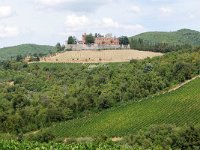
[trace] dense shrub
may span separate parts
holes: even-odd
[[[199,149],[200,147],[200,127],[198,126],[193,126],[177,127],[173,125],[168,125],[164,124],[162,125],[155,125],[150,127],[145,130],[143,130],[139,131],[136,135],[131,135],[126,138],[125,143],[128,143],[129,145],[142,147],[140,148],[145,149],[156,149],[154,148],[159,147],[162,149],[184,149],[182,150],[189,149]]]
[[[41,131],[39,132],[30,134],[25,138],[31,141],[37,141],[43,143],[45,143],[43,142],[47,143],[55,139],[55,135],[52,133],[48,131]]]

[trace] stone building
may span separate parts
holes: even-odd
[[[85,32],[82,36],[82,40],[77,42],[76,44],[68,44],[67,40],[65,46],[66,50],[103,50],[110,49],[108,50],[113,49],[113,50],[115,49],[128,48],[130,47],[122,47],[124,46],[119,44],[119,39],[115,37],[112,36],[112,34],[108,34],[104,35],[105,36],[96,33],[94,37],[94,43],[90,45],[87,45],[86,42],[86,38],[87,34]]]
[[[102,45],[119,45],[119,39],[117,38],[112,38],[102,37],[98,37],[96,38],[95,39],[95,44]]]
[[[102,45],[119,45],[119,39],[115,37],[112,37],[112,34],[108,34],[104,36],[95,37],[95,43],[93,44]],[[86,42],[85,38],[86,40],[86,34],[85,32],[82,36],[82,43],[85,44]]]

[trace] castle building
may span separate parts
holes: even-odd
[[[104,36],[95,37],[95,43],[93,44],[102,45],[119,45],[119,39],[115,37],[112,37],[112,34],[108,34]],[[82,43],[85,44],[86,42],[85,38],[86,40],[86,33],[82,35]]]
[[[119,45],[119,39],[117,38],[103,37],[99,37],[95,38],[95,44],[102,45]]]

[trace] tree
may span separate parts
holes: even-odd
[[[95,39],[92,34],[88,34],[90,35],[86,35],[85,39],[86,43],[87,44],[91,44],[95,42]]]
[[[16,60],[17,62],[18,60],[18,62],[23,60],[23,59],[22,55],[17,55]]]
[[[58,43],[57,42],[56,47],[57,52],[60,52],[62,48],[61,49],[61,45],[62,44]]]
[[[64,51],[65,49],[65,45],[62,45],[61,50]]]
[[[95,32],[95,38],[99,37],[98,36],[97,32],[96,34]]]
[[[76,44],[77,42],[76,43],[76,38],[72,36],[69,36],[68,39],[68,44]]]
[[[177,77],[178,80],[182,82],[187,79],[191,79],[192,78],[192,74],[194,71],[193,66],[191,64],[184,62],[177,62],[174,66],[173,73],[175,77]]]
[[[102,37],[104,36],[99,33],[95,33],[95,37],[94,35],[95,38]]]
[[[120,45],[128,45],[129,44],[129,40],[127,36],[121,36],[119,39],[119,40]]]
[[[153,66],[150,62],[149,64],[146,64],[144,68],[144,73],[147,73],[152,71],[153,70]]]
[[[12,68],[11,63],[11,61],[4,61],[3,60],[2,65],[5,70],[10,69]]]
[[[57,43],[55,47],[56,47],[57,52],[60,52],[65,50],[65,46],[63,44],[62,47],[60,43]]]

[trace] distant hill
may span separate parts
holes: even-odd
[[[182,29],[174,32],[148,32],[137,35],[132,38],[137,39],[139,39],[140,38],[144,40],[146,40],[157,43],[164,43],[181,44],[188,44],[196,46],[200,46],[200,32],[194,30],[186,29]]]
[[[144,50],[148,50],[148,49],[153,51],[166,52],[181,49],[183,48],[194,47],[200,46],[200,32],[194,30],[186,29],[182,29],[174,32],[148,32],[137,35],[130,38],[131,43],[131,47],[135,49]]]
[[[49,54],[50,53],[56,52],[56,49],[52,46],[41,45],[31,44],[23,44],[21,45],[10,47],[1,48],[0,51],[0,61],[4,60],[8,60],[12,58],[16,58],[16,56],[20,55],[24,56],[29,55],[40,55],[40,56]]]

